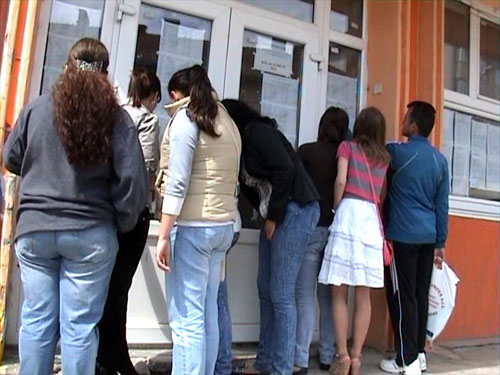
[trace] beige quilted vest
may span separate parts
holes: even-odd
[[[215,128],[220,137],[214,138],[204,132],[200,131],[197,145],[194,156],[188,191],[178,219],[185,221],[214,221],[218,222],[233,221],[237,218],[237,203],[238,185],[239,163],[241,152],[241,139],[238,129],[222,104],[218,103],[219,110],[215,123]],[[165,187],[168,180],[168,165],[170,150],[169,132],[171,124],[179,110],[186,107],[189,103],[188,97],[170,105],[168,109],[172,116],[166,128],[161,144],[160,169],[157,182],[162,197],[165,192]]]

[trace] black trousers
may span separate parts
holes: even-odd
[[[399,293],[394,294],[392,282],[388,266],[386,270],[386,289],[388,305],[395,337],[394,344],[397,355],[396,362],[402,367],[403,361],[407,366],[417,359],[419,352],[425,352],[427,316],[428,318],[428,296],[433,266],[434,250],[434,244],[409,244],[394,242],[394,258],[399,287]]]
[[[106,369],[108,374],[114,375],[118,372],[123,375],[137,374],[130,358],[126,338],[126,322],[128,298],[128,293],[131,286],[133,277],[140,261],[147,239],[151,217],[147,207],[141,214],[135,227],[132,231],[118,234],[119,249],[112,274],[106,303],[104,309],[103,316],[98,326],[100,338],[97,361],[100,367]]]

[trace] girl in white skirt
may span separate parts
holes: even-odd
[[[384,146],[386,127],[385,119],[382,113],[375,108],[367,108],[358,115],[355,123],[353,140],[343,142],[338,149],[338,170],[334,190],[334,207],[336,211],[319,276],[319,283],[332,285],[333,293],[332,307],[336,337],[337,353],[331,368],[332,374],[359,374],[361,363],[361,352],[368,329],[371,315],[370,288],[382,288],[384,284],[383,253],[383,239],[377,211],[385,189],[385,179],[390,157]],[[347,347],[348,317],[347,300],[347,288],[350,285],[355,287],[355,307],[352,348],[349,353]]]

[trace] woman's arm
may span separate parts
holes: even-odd
[[[295,172],[295,167],[281,139],[278,131],[266,124],[255,123],[250,130],[246,138],[247,142],[247,148],[251,148],[259,157],[260,167],[269,173],[269,181],[272,186],[272,191],[269,203],[268,214],[268,219],[278,225],[282,221],[286,213],[286,209],[292,189]]]
[[[17,175],[21,175],[21,169],[27,145],[27,127],[28,109],[23,109],[17,120],[12,132],[8,137],[5,143],[3,151],[3,162],[7,170]]]
[[[188,190],[194,156],[198,140],[199,132],[198,126],[189,119],[184,109],[177,114],[169,130],[169,135],[170,147],[168,169],[168,176],[163,201],[161,222],[159,235],[156,252],[156,261],[159,268],[165,271],[170,271],[170,233],[180,213]]]
[[[199,130],[196,124],[191,121],[187,115],[186,110],[181,110],[175,116],[175,118],[170,127],[169,132],[169,143],[168,176],[166,182],[162,210],[163,214],[174,216],[178,216],[181,210],[188,190],[194,156],[199,136]]]
[[[337,175],[334,186],[334,209],[337,209],[343,197],[347,181],[348,165],[348,159],[342,157],[338,157]]]

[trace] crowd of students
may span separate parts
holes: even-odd
[[[371,318],[370,289],[385,287],[395,334],[396,358],[382,360],[379,368],[390,373],[419,374],[426,369],[425,336],[428,291],[433,264],[442,265],[447,228],[448,171],[445,158],[427,141],[435,122],[435,109],[421,100],[410,103],[402,125],[407,142],[385,145],[386,125],[384,115],[373,106],[360,111],[351,133],[348,116],[341,108],[329,107],[321,118],[317,142],[303,145],[296,151],[283,134],[275,120],[262,115],[243,101],[227,99],[220,102],[203,67],[195,66],[175,72],[168,84],[170,119],[160,143],[158,118],[153,112],[162,95],[159,77],[143,68],[132,71],[127,103],[121,105],[107,76],[108,52],[101,42],[86,37],[72,46],[65,68],[49,95],[39,97],[24,108],[2,152],[6,169],[22,177],[15,247],[20,266],[24,295],[19,342],[20,374],[51,374],[57,342],[61,341],[63,374],[137,374],[128,354],[126,335],[127,295],[146,243],[153,205],[157,207],[161,222],[155,258],[159,268],[164,271],[169,322],[173,341],[173,375],[248,374],[305,374],[309,365],[309,349],[314,328],[316,294],[320,308],[320,368],[333,374],[360,374],[362,351]],[[232,368],[231,327],[224,262],[227,252],[237,242],[241,225],[237,206],[240,189],[264,221],[260,234],[257,286],[260,305],[260,333],[257,357],[252,366]],[[347,287],[353,286],[355,304],[351,347],[348,343]],[[384,243],[387,238],[395,244],[390,270],[384,267]]]

